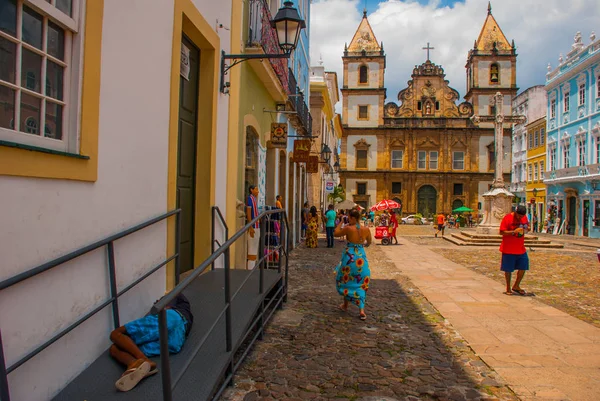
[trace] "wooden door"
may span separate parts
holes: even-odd
[[[179,119],[178,132],[178,160],[177,183],[177,207],[181,209],[180,246],[180,263],[181,273],[194,268],[194,249],[196,174],[197,123],[198,89],[199,66],[200,52],[187,38],[183,37],[182,44],[189,49],[189,75],[187,79],[180,75]]]

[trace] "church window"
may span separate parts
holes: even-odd
[[[491,171],[495,169],[496,156],[495,151],[495,145],[496,144],[492,143],[488,146],[488,170]]]
[[[586,89],[585,84],[581,84],[579,87],[579,104],[580,106],[585,104]]]
[[[464,152],[460,151],[456,151],[454,152],[453,153],[453,169],[456,170],[464,170]]]
[[[551,100],[551,104],[550,109],[551,118],[555,118],[556,112],[556,100],[552,99],[554,100]]]
[[[568,113],[570,109],[570,101],[569,92],[568,92],[564,94],[563,101],[564,109],[562,110],[566,113]]]
[[[426,169],[426,151],[419,151],[418,154],[418,169]]]
[[[461,183],[454,183],[453,186],[453,195],[463,195],[463,184]]]
[[[420,101],[418,101],[417,106],[417,110],[420,111],[422,110],[422,102]]]
[[[361,120],[367,120],[368,118],[368,105],[360,105],[359,108],[358,115],[358,119]]]
[[[435,105],[435,109],[438,110],[440,110],[440,105],[439,101],[436,101]]]
[[[366,195],[367,193],[367,183],[361,182],[363,183],[357,183],[357,195]]]
[[[489,107],[489,115],[494,116],[496,115],[496,107],[491,105]]]
[[[490,83],[494,83],[496,84],[500,83],[499,67],[498,63],[492,63],[490,69]]]
[[[402,188],[402,183],[400,182],[392,182],[392,194],[401,194]]]
[[[436,151],[433,151],[429,152],[429,169],[432,170],[437,170],[438,168],[438,152]]]
[[[391,153],[391,168],[403,168],[403,150],[392,150]]]
[[[358,149],[356,152],[356,168],[366,168],[368,167],[367,160],[367,153],[368,151],[364,149]]]
[[[364,84],[368,83],[368,68],[366,65],[362,65],[359,69],[359,83]]]

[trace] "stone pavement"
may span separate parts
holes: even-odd
[[[600,400],[600,329],[586,323],[530,297],[508,296],[502,294],[504,287],[489,278],[471,271],[423,247],[401,238],[401,246],[380,247],[396,265],[401,274],[406,275],[487,365],[495,370],[522,400]]]
[[[336,308],[341,301],[335,289],[333,270],[339,259],[343,246],[337,239],[335,249],[326,249],[322,238],[318,249],[307,249],[302,246],[293,251],[290,261],[290,290],[288,302],[269,325],[263,340],[258,342],[236,375],[235,386],[225,391],[221,401],[283,400],[288,401],[309,399],[314,400],[401,401],[432,400],[514,400],[518,399],[498,375],[478,357],[454,328],[440,314],[401,270],[406,268],[405,264],[421,267],[416,261],[424,258],[414,256],[414,261],[401,255],[409,246],[388,247],[392,257],[399,260],[399,267],[392,263],[378,244],[367,249],[372,275],[371,285],[366,308],[368,318],[366,322],[358,320],[358,310],[353,307],[347,314]],[[418,273],[417,280],[423,281]],[[413,246],[414,253],[419,247]]]

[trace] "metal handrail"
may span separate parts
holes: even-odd
[[[0,398],[4,401],[10,401],[10,397],[8,385],[8,375],[93,316],[112,303],[113,321],[115,330],[120,324],[118,305],[118,298],[130,290],[142,281],[170,262],[175,260],[175,272],[177,281],[179,274],[179,236],[181,209],[176,209],[156,217],[113,235],[67,254],[0,282],[0,290],[8,288],[52,269],[106,245],[109,273],[110,297],[67,327],[54,335],[48,340],[7,368],[4,357],[2,337],[0,331]],[[118,240],[168,218],[175,214],[177,218],[176,241],[175,253],[151,269],[119,292],[117,291],[116,276],[116,267],[114,253],[114,241]]]
[[[226,352],[232,351],[231,304],[240,291],[257,269],[259,273],[259,293],[263,294],[264,280],[263,274],[265,255],[256,261],[254,271],[247,275],[236,292],[232,296],[230,286],[230,247],[258,222],[269,221],[271,215],[277,214],[281,216],[279,220],[285,224],[285,246],[281,245],[276,248],[279,253],[279,270],[281,274],[281,251],[288,255],[289,240],[288,242],[289,226],[285,209],[276,209],[262,212],[243,227],[216,250],[187,277],[167,294],[154,304],[150,312],[159,316],[161,374],[164,401],[171,401],[173,389],[182,376],[181,372],[185,372],[205,342],[216,327],[216,323],[210,328],[186,359],[183,368],[175,378],[171,377],[168,347],[168,337],[166,313],[166,307],[197,278],[223,254],[225,258],[225,283],[224,287],[225,299],[225,305],[219,313],[219,320],[225,312],[226,322]],[[258,254],[264,253],[265,224],[260,224],[260,232]],[[289,267],[287,255],[286,258],[285,284],[283,290],[283,301],[286,301]],[[264,306],[261,304],[261,312],[257,319],[262,324],[255,338],[261,338],[264,319],[263,310]],[[231,356],[227,376],[229,381],[237,368],[233,365],[233,356]],[[283,226],[280,226],[280,234],[283,238]],[[213,213],[219,209],[213,208]]]
[[[220,242],[215,238],[215,231],[216,227],[215,222],[215,217],[218,217],[225,231],[225,241],[227,241],[229,235],[229,231],[228,226],[218,206],[213,206],[211,209],[211,216],[212,220],[211,229],[211,252],[215,252],[215,246],[214,248],[215,243],[221,246]],[[216,269],[213,262],[212,266],[212,270]]]

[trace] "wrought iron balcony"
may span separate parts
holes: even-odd
[[[289,94],[290,96],[289,100],[297,114],[298,119],[300,124],[304,130],[306,135],[312,136],[312,117],[307,106],[304,95],[300,90],[300,89],[297,85],[296,79],[292,70],[288,69]]]
[[[249,26],[247,47],[261,47],[265,54],[283,54],[280,48],[276,30],[272,28],[270,22],[272,18],[267,2],[264,0],[249,0]],[[287,68],[288,59],[276,59],[270,58],[268,60],[279,80],[284,90],[288,92],[289,85],[288,78]]]

